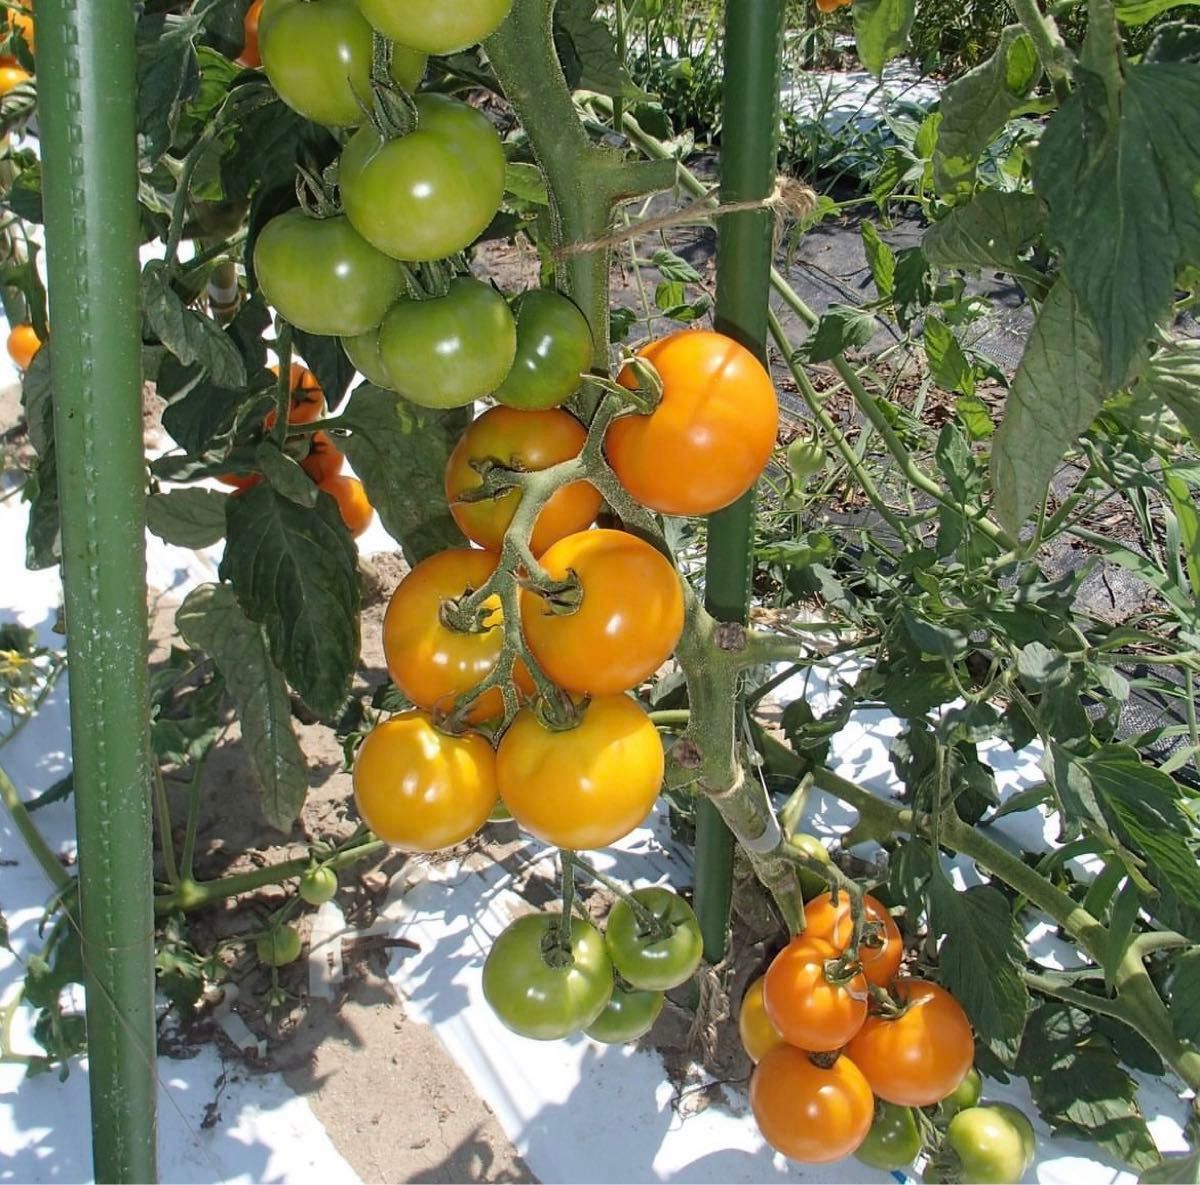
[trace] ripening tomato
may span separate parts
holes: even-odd
[[[31,76],[27,71],[17,65],[0,65],[0,97],[6,95],[18,86],[30,80]]]
[[[853,0],[816,0],[818,10],[825,14],[829,14],[842,7],[848,7],[852,4]]]
[[[965,1012],[955,999],[940,986],[923,980],[903,978],[895,980],[893,991],[906,1009],[899,1017],[870,1016],[845,1051],[855,1061],[879,1097],[903,1106],[926,1106],[939,1102],[956,1089],[973,1065],[974,1036]]]
[[[496,401],[507,406],[527,410],[547,409],[560,405],[580,389],[583,374],[592,368],[594,345],[587,318],[569,298],[552,289],[534,289],[519,296],[512,304],[517,326],[517,348],[515,360],[507,377],[495,393]]]
[[[981,1185],[1007,1185],[1023,1180],[1036,1152],[1035,1134],[1027,1117],[1011,1104],[995,1103],[983,1106],[972,1106],[961,1111],[951,1120],[947,1129],[947,1139],[957,1154],[961,1165],[961,1179]]]
[[[390,601],[383,623],[383,645],[390,675],[402,692],[418,706],[431,710],[450,711],[456,699],[474,687],[493,670],[503,645],[502,617],[499,598],[494,597],[485,602],[485,628],[475,633],[458,633],[442,621],[442,605],[483,586],[496,568],[497,557],[494,553],[469,549],[452,549],[434,555],[419,563],[398,585]],[[474,724],[500,715],[504,707],[499,687],[486,691],[475,703],[468,717]],[[531,691],[528,673],[521,666],[517,673],[518,686]]]
[[[315,374],[299,363],[292,362],[290,378],[292,396],[288,416],[289,425],[311,423],[322,417],[326,411],[326,403],[322,389]],[[277,417],[273,408],[265,414],[263,428],[268,432],[274,427]],[[270,369],[278,376],[278,366],[273,364]]]
[[[482,41],[499,27],[511,8],[514,0],[471,0],[467,3],[430,2],[426,0],[358,0],[366,18],[380,33],[398,43],[427,53],[440,55],[458,52]]]
[[[374,510],[366,495],[363,485],[358,479],[346,475],[336,474],[321,482],[319,488],[332,497],[337,503],[342,518],[350,533],[356,538],[365,532],[374,515]]]
[[[323,432],[316,432],[312,434],[308,453],[300,462],[301,467],[318,486],[325,484],[341,472],[345,460],[329,435]]]
[[[778,425],[777,400],[769,374],[753,354],[733,339],[711,331],[683,330],[644,346],[638,353],[656,367],[663,384],[662,402],[648,415],[627,415],[612,423],[605,442],[609,461],[625,488],[643,505],[670,515],[706,515],[731,504],[751,488],[773,453]],[[632,390],[636,385],[634,370],[626,366],[617,380]]]
[[[383,389],[393,390],[392,382],[384,366],[380,352],[378,327],[360,335],[340,338],[343,349],[352,365],[372,384]]]
[[[482,477],[472,464],[491,459],[510,469],[526,472],[542,470],[578,455],[586,438],[586,429],[572,416],[563,410],[523,411],[495,406],[469,425],[449,458],[445,474],[445,491],[452,515],[465,536],[484,548],[499,551],[521,498],[520,490],[512,490],[498,498],[476,501],[460,501],[461,495],[482,485]],[[603,503],[600,493],[586,481],[578,481],[557,490],[538,515],[529,545],[536,557],[561,538],[588,528]]]
[[[339,164],[339,191],[348,219],[366,240],[389,256],[408,261],[429,261],[449,257],[472,243],[494,218],[504,194],[506,161],[501,139],[490,121],[479,111],[449,96],[432,93],[416,96],[417,127],[407,134],[384,141],[369,123],[356,132],[343,149]]]
[[[747,1056],[756,1064],[770,1049],[784,1043],[784,1039],[766,1013],[763,997],[764,976],[760,976],[747,987],[739,1011],[738,1020],[739,1034]]]
[[[530,650],[553,681],[569,691],[593,695],[610,695],[631,689],[657,670],[671,653],[683,630],[684,608],[679,576],[669,561],[645,541],[626,532],[602,529],[580,532],[559,540],[541,558],[542,566],[553,580],[565,580],[572,572],[579,582],[579,602],[572,612],[557,612],[540,594],[522,589],[521,602],[522,623]]]
[[[764,1005],[769,1018],[788,1043],[812,1052],[829,1052],[845,1046],[861,1029],[867,1017],[868,985],[861,973],[855,974],[842,983],[834,983],[827,978],[826,965],[841,953],[827,941],[801,934],[795,937],[773,960],[764,978]]]
[[[495,289],[473,278],[461,277],[452,281],[445,296],[422,300],[401,300],[393,306],[379,327],[379,355],[393,388],[414,403],[433,408],[461,407],[493,392],[511,368],[516,348],[515,323],[506,301]]]
[[[654,725],[636,701],[622,694],[596,697],[582,709],[581,721],[571,729],[554,731],[529,708],[521,709],[504,735],[497,749],[497,773],[501,798],[519,824],[542,841],[566,849],[594,849],[612,844],[641,824],[649,814],[661,787],[665,764],[662,745]]]
[[[761,1132],[770,1145],[789,1158],[803,1163],[827,1163],[853,1154],[867,1136],[873,1120],[874,1102],[869,1084],[851,1060],[843,1056],[826,1069],[814,1063],[806,1052],[784,1043],[766,1052],[752,1074],[750,1090],[751,1106]]]
[[[455,845],[470,837],[486,821],[496,801],[495,756],[488,740],[477,734],[449,735],[438,730],[426,712],[408,711],[376,726],[367,736],[356,756],[353,774],[354,793],[360,816],[379,838],[404,851],[429,852]]]
[[[630,896],[652,914],[666,933],[661,935],[648,925],[644,929],[637,913],[629,901],[620,898],[610,911],[605,930],[606,943],[615,969],[631,986],[644,990],[671,991],[691,978],[700,964],[703,952],[703,940],[696,914],[684,899],[667,887],[653,886],[634,890]]]
[[[617,981],[607,1005],[597,1018],[585,1031],[587,1036],[601,1043],[614,1044],[631,1042],[645,1035],[653,1026],[665,1002],[663,991],[648,991],[628,987]]]
[[[42,343],[31,324],[17,324],[11,328],[7,341],[7,348],[9,356],[20,371],[27,370],[33,358],[41,347]]]
[[[262,63],[259,50],[258,35],[259,23],[264,0],[254,0],[247,9],[244,18],[244,36],[242,52],[236,60],[238,64],[250,68],[260,67]]]
[[[520,1035],[539,1040],[556,1040],[593,1025],[605,1009],[613,990],[613,972],[602,937],[591,923],[575,916],[570,921],[569,958],[555,948],[554,940],[561,916],[544,912],[522,916],[510,924],[495,941],[484,964],[482,984],[486,1000],[504,1025]]]
[[[401,263],[376,250],[359,235],[344,216],[314,218],[297,208],[271,219],[256,240],[253,255],[256,278],[265,297],[286,321],[309,333],[352,337],[378,327],[389,309],[405,290]],[[328,0],[305,0],[301,7],[314,8]]]
[[[370,75],[373,59],[373,33],[354,0],[266,0],[258,21],[258,46],[262,65],[271,84],[284,102],[306,118],[328,126],[356,126],[364,121],[372,101]]]
[[[903,942],[895,922],[882,903],[869,894],[864,894],[863,905],[867,925],[875,928],[871,934],[865,933],[859,948],[859,958],[867,981],[885,988],[893,979],[899,970],[903,954]],[[840,891],[836,908],[831,893],[825,892],[814,898],[805,907],[805,936],[819,938],[829,942],[840,952],[844,951],[852,936],[853,925],[848,894]]]

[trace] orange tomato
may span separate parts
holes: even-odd
[[[14,65],[0,65],[0,96],[6,95],[19,85],[29,80],[32,76],[21,67]]]
[[[356,756],[353,775],[355,797],[361,817],[379,838],[405,851],[428,852],[455,845],[470,837],[486,820],[496,803],[495,756],[488,740],[476,734],[453,736],[437,731],[428,715],[413,710],[393,717],[370,732]]]
[[[621,483],[639,502],[662,513],[674,515],[706,515],[731,504],[751,488],[769,460],[777,439],[778,404],[769,373],[752,353],[733,339],[710,331],[683,330],[645,346],[638,354],[655,365],[663,384],[662,401],[650,415],[627,415],[614,422],[606,434],[606,454]],[[633,390],[637,383],[632,367],[625,367],[617,381]]]
[[[482,547],[498,551],[522,496],[519,490],[512,490],[498,498],[481,501],[460,501],[461,494],[478,488],[483,480],[471,463],[491,458],[507,468],[528,472],[542,470],[579,455],[587,434],[577,419],[561,409],[528,411],[496,406],[474,421],[463,434],[448,461],[445,476],[445,491],[452,515],[465,535]],[[556,491],[538,515],[530,541],[531,552],[537,557],[558,540],[590,526],[603,501],[599,492],[586,481],[578,481]]]
[[[7,338],[7,349],[10,357],[19,370],[26,371],[43,343],[30,324],[19,324],[12,327]]]
[[[679,576],[668,560],[642,539],[622,531],[602,529],[576,533],[558,541],[541,558],[541,564],[553,579],[564,580],[573,572],[580,585],[580,602],[572,613],[556,613],[539,594],[523,589],[521,597],[521,617],[529,649],[555,684],[575,693],[606,696],[630,690],[654,672],[670,655],[683,629],[684,608]]]
[[[764,976],[760,976],[747,987],[739,1011],[738,1019],[739,1033],[744,1049],[752,1061],[756,1063],[771,1049],[786,1042],[772,1023],[765,1010],[763,991]]]
[[[767,1051],[751,1076],[750,1101],[758,1126],[770,1145],[790,1159],[806,1163],[827,1163],[851,1155],[865,1139],[873,1121],[874,1101],[869,1084],[853,1062],[843,1055],[828,1069],[817,1066],[803,1050],[784,1044]]]
[[[314,373],[298,363],[293,363],[291,367],[291,387],[292,397],[288,415],[288,424],[301,424],[314,422],[325,414],[326,403],[322,389]],[[269,432],[275,425],[277,418],[276,411],[272,409],[266,413],[263,423],[265,430]],[[278,366],[273,364],[270,369],[278,375]]]
[[[827,14],[831,13],[842,7],[848,7],[852,4],[853,0],[816,0],[818,10],[822,13]]]
[[[497,776],[500,798],[520,825],[544,842],[567,849],[596,849],[614,843],[642,823],[651,810],[661,787],[664,771],[664,750],[653,723],[635,700],[622,694],[596,698],[585,707],[579,725],[564,731],[550,730],[528,707],[519,712],[501,740],[497,754]]]
[[[302,468],[316,484],[321,485],[340,473],[345,459],[329,435],[323,432],[314,432],[312,436],[308,454],[300,462]]]
[[[863,972],[869,982],[885,988],[899,971],[903,953],[903,942],[895,922],[883,904],[869,894],[864,894],[863,903],[867,922],[880,928],[874,939],[879,941],[877,946],[865,936],[858,950]],[[804,910],[806,922],[804,936],[822,939],[831,943],[841,953],[850,942],[853,926],[848,895],[842,891],[835,908],[831,893],[825,892],[809,901]]]
[[[908,1008],[896,1019],[872,1014],[845,1050],[860,1068],[877,1096],[902,1106],[927,1106],[941,1101],[956,1089],[972,1066],[974,1057],[974,1037],[968,1018],[959,1003],[941,987],[928,981],[905,978],[896,980],[893,993]]]
[[[35,27],[31,4],[22,4],[18,7],[10,7],[7,11],[7,19],[8,25],[19,30],[23,35],[31,53],[35,52]]]
[[[826,963],[837,958],[839,952],[831,943],[803,934],[795,937],[773,960],[764,978],[764,1005],[768,1017],[786,1041],[802,1049],[814,1052],[829,1052],[845,1046],[863,1026],[867,1017],[868,987],[863,975],[859,972],[843,983],[832,983],[826,977]]]
[[[264,0],[253,0],[245,13],[244,22],[244,39],[242,52],[236,60],[238,64],[251,68],[261,67],[261,60],[258,42],[258,29],[260,16]]]
[[[499,657],[503,642],[502,615],[498,597],[485,601],[484,629],[476,633],[460,633],[449,628],[441,619],[442,604],[481,587],[494,572],[498,559],[494,553],[470,549],[451,549],[430,557],[418,564],[399,584],[390,601],[383,623],[383,644],[389,671],[398,688],[419,707],[448,712],[457,698],[475,686],[491,672]],[[476,723],[501,715],[503,704],[499,687],[486,691],[473,706],[468,719]],[[531,692],[532,684],[524,667],[517,667],[517,686]]]
[[[342,518],[351,534],[356,538],[364,533],[373,518],[374,510],[367,497],[362,483],[354,477],[339,474],[328,478],[320,484],[319,488],[334,498],[338,505]]]

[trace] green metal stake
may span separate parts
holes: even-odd
[[[38,110],[43,162],[57,471],[60,492],[82,930],[95,1176],[100,1183],[156,1180],[156,1105],[150,783],[147,753],[147,619],[136,181],[134,7],[126,0],[38,0]]]
[[[724,113],[720,161],[722,203],[763,200],[773,192],[776,166],[781,51],[785,0],[727,0],[725,27]],[[734,338],[765,360],[774,224],[772,211],[744,211],[722,217],[719,221],[716,329]],[[754,499],[752,493],[709,518],[706,588],[707,609],[720,620],[745,621],[751,592]],[[696,825],[696,909],[704,938],[706,959],[714,963],[722,960],[726,947],[732,886],[733,838],[709,800],[698,802]]]

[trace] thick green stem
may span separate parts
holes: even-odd
[[[1062,101],[1069,95],[1073,65],[1073,56],[1063,40],[1053,16],[1042,12],[1036,0],[1008,0],[1033,44],[1043,69],[1050,80],[1057,98]]]
[[[146,731],[148,716],[148,649],[140,312],[138,294],[135,9],[124,0],[38,0],[38,106],[52,334],[49,342],[54,378],[54,416],[68,641],[72,740],[94,1166],[97,1181],[150,1181],[156,1178],[156,1105],[151,787]]]

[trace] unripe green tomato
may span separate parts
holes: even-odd
[[[481,42],[493,32],[507,16],[514,0],[358,0],[363,16],[382,34],[397,42],[431,54],[451,54]]]
[[[962,1180],[977,1185],[1013,1185],[1022,1180],[1034,1157],[1036,1143],[1032,1125],[1021,1111],[1009,1104],[996,1103],[966,1108],[953,1117],[947,1128],[947,1139],[960,1160]]]
[[[832,860],[827,849],[820,839],[808,833],[796,832],[788,836],[788,843],[803,854],[828,866],[832,866]],[[805,867],[797,867],[796,874],[801,887],[803,899],[807,901],[821,894],[829,891],[829,882],[818,873]]]
[[[648,991],[631,988],[616,982],[612,995],[604,1009],[593,1023],[585,1030],[586,1035],[599,1042],[610,1044],[618,1044],[634,1041],[647,1033],[653,1026],[663,1006],[665,998],[663,991]]]
[[[910,1164],[921,1150],[922,1143],[913,1109],[877,1099],[874,1120],[867,1136],[854,1154],[857,1159],[871,1167],[891,1172]]]
[[[982,1091],[982,1080],[978,1071],[973,1066],[956,1089],[938,1104],[939,1115],[947,1121],[963,1109],[975,1106],[979,1101]]]
[[[256,944],[256,952],[260,962],[268,966],[279,967],[289,964],[297,959],[301,951],[302,943],[298,930],[294,926],[285,925],[274,928],[260,937]]]
[[[393,385],[384,365],[380,352],[379,332],[378,328],[373,328],[360,335],[340,338],[343,349],[352,365],[371,383],[381,388],[391,390]]]
[[[323,904],[333,898],[338,888],[338,879],[335,871],[327,867],[316,867],[305,872],[300,881],[299,894],[304,901],[314,906]]]
[[[559,406],[581,387],[581,375],[591,368],[593,357],[593,339],[586,317],[569,298],[551,289],[533,289],[523,294],[512,303],[517,326],[517,347],[515,360],[507,377],[495,393],[496,402],[522,410],[544,410]]]
[[[824,468],[826,461],[826,452],[813,437],[799,437],[787,447],[787,462],[793,478],[798,485],[802,485]]]
[[[410,93],[417,89],[425,74],[428,58],[427,54],[400,44],[393,44],[391,56],[390,73],[392,80],[402,89]]]

